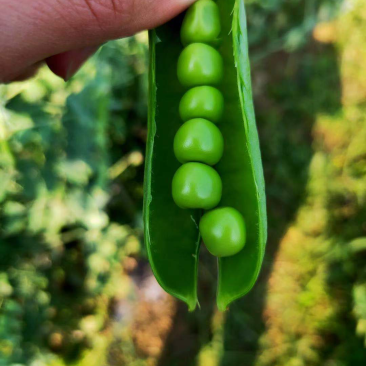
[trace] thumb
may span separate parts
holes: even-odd
[[[77,63],[81,63],[95,48],[106,41],[132,35],[141,30],[153,28],[169,20],[187,8],[194,0],[52,0],[19,0],[15,2],[10,0],[0,0],[0,22],[1,26],[0,41],[3,51],[0,55],[0,82],[15,80],[23,75],[29,75],[29,71],[35,69],[35,65],[58,54],[63,54],[74,55],[78,58]],[[82,55],[76,50],[83,50]]]

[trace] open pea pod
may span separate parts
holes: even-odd
[[[149,119],[149,129],[146,160],[144,210],[145,238],[149,259],[154,273],[161,286],[169,293],[187,303],[191,311],[197,305],[197,270],[200,242],[199,223],[202,212],[198,210],[183,210],[173,202],[171,185],[174,174],[180,165],[173,153],[173,142],[175,134],[181,125],[179,114],[179,103],[185,90],[179,82],[177,76],[177,61],[183,49],[180,39],[180,31],[183,17],[179,17],[150,32]],[[232,207],[238,210],[244,217],[247,229],[247,241],[244,249],[234,256],[222,258],[218,261],[219,270],[217,301],[218,308],[224,311],[231,302],[247,293],[253,286],[258,276],[263,259],[267,235],[267,227],[264,180],[252,98],[244,0],[217,0],[222,28],[222,39],[218,49],[224,60],[224,80],[219,87],[225,98],[225,113],[220,127],[225,143],[223,158],[215,168],[221,177],[223,186],[223,192],[220,207]]]

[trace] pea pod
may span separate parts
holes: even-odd
[[[190,310],[194,309],[197,303],[197,268],[200,243],[199,224],[203,212],[199,210],[183,210],[174,203],[171,192],[173,176],[181,165],[173,153],[173,141],[182,124],[179,113],[180,102],[187,89],[183,85],[194,87],[196,83],[190,84],[189,76],[180,84],[177,72],[177,62],[183,50],[180,35],[183,17],[179,17],[150,32],[149,118],[145,176],[144,219],[147,251],[153,271],[160,285],[168,292],[187,303]],[[215,168],[222,180],[222,198],[219,207],[230,207],[239,211],[245,220],[247,241],[244,249],[235,255],[219,259],[217,304],[220,310],[225,310],[231,302],[247,293],[255,283],[262,263],[267,233],[264,181],[252,99],[244,0],[216,0],[220,13],[221,33],[220,42],[217,50],[223,58],[223,80],[218,86],[224,98],[224,112],[220,120],[220,128],[224,141],[224,152],[222,158]]]

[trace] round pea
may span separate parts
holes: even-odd
[[[214,165],[219,162],[223,154],[224,144],[223,137],[219,129],[211,122],[205,119],[199,118],[187,121],[183,124],[175,135],[174,144],[174,152],[176,157],[181,163],[194,162],[201,162],[210,165]]]
[[[223,60],[219,52],[211,46],[201,43],[194,43],[187,46],[182,52],[179,58],[177,72],[178,78],[181,84],[186,87],[191,87],[203,85],[216,85],[220,83],[223,77]]]
[[[206,247],[211,254],[218,257],[225,257],[234,255],[241,251],[245,245],[246,239],[246,228],[244,220],[241,214],[234,208],[225,207],[223,208],[219,208],[206,213],[202,216],[199,226],[201,235]]]
[[[193,118],[204,118],[209,120],[215,123],[219,122],[222,117],[224,110],[224,99],[222,93],[217,89],[213,87],[209,86],[200,86],[188,90],[184,95],[181,100],[179,108],[180,115],[183,121],[186,121]]]
[[[172,193],[174,201],[180,208],[187,209],[211,209],[218,205],[221,199],[222,191],[222,183],[219,174],[211,167],[201,163],[191,162],[181,166],[174,175],[172,185]]]
[[[211,0],[199,0],[190,7],[184,18],[181,30],[181,38],[183,45],[199,42],[209,44],[216,46],[220,43],[220,39],[221,29],[219,8],[215,2]]]

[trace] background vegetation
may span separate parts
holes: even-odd
[[[142,183],[146,133],[147,47],[146,34],[108,44],[66,85],[44,68],[34,80],[0,87],[0,366],[98,366],[102,365],[163,366],[277,366],[363,366],[366,359],[366,135],[366,6],[363,1],[319,0],[248,0],[248,12],[255,100],[267,186],[269,221],[269,243],[261,278],[253,291],[223,314],[214,309],[215,287],[215,261],[203,249],[200,266],[200,309],[189,315],[186,307],[164,293],[155,282],[147,264],[142,238]]]

